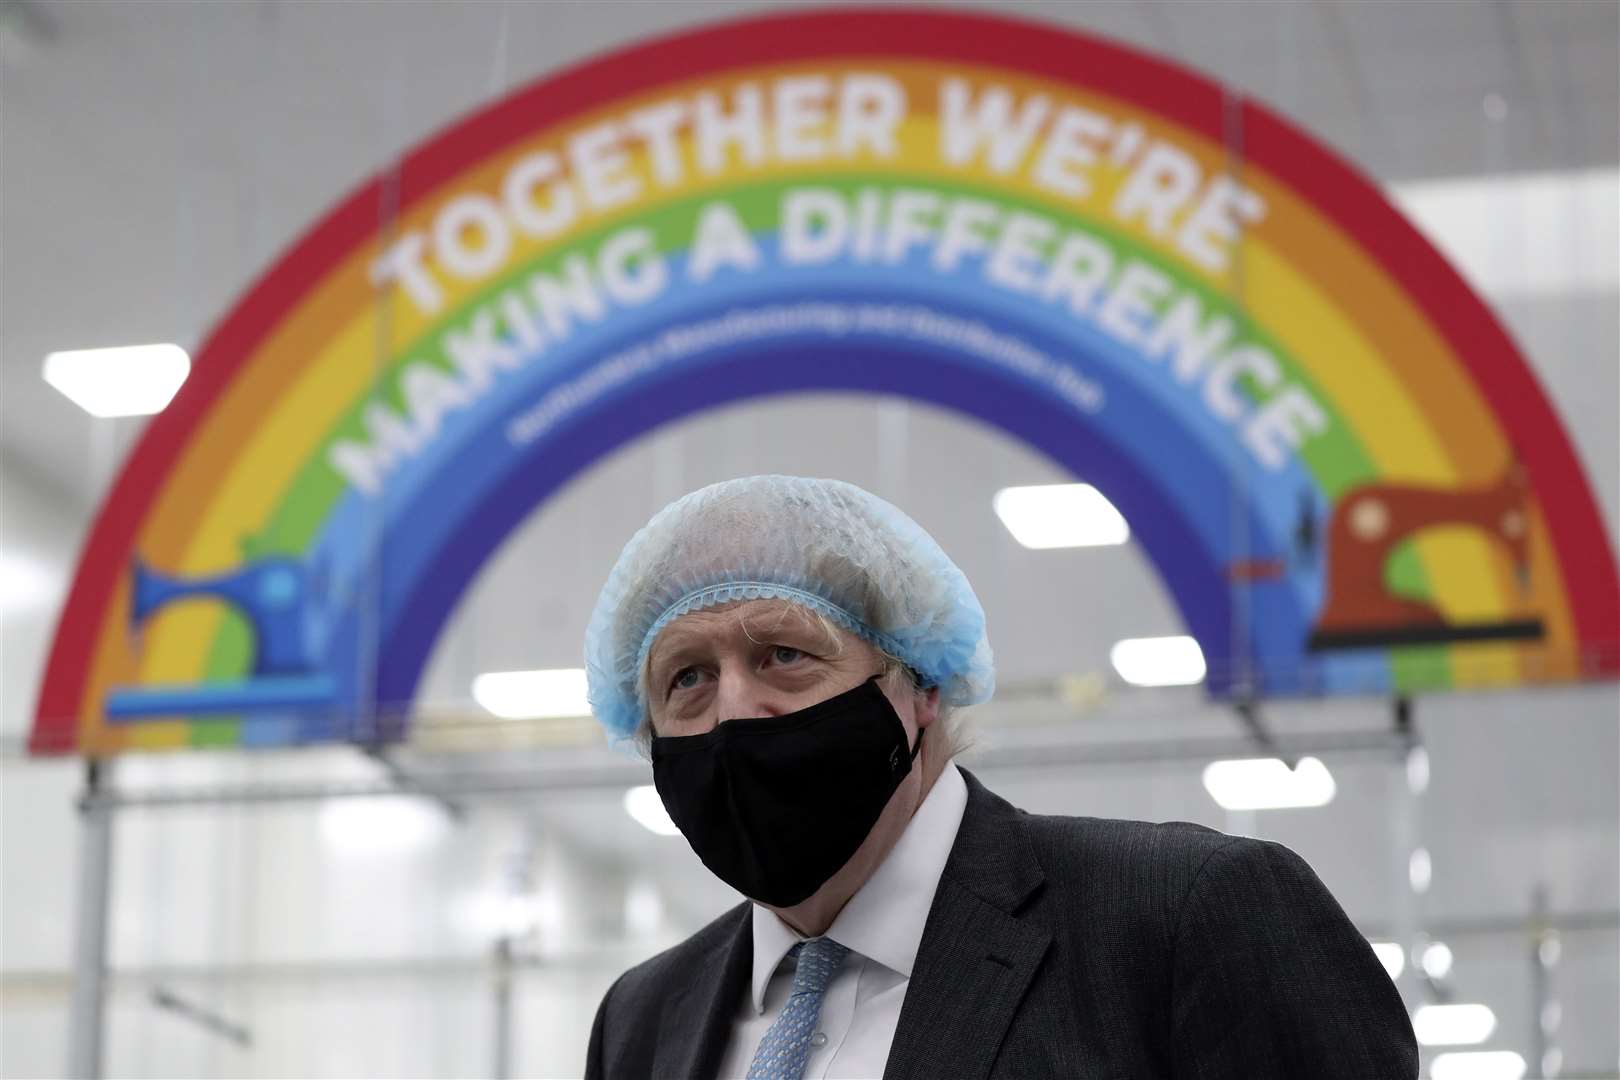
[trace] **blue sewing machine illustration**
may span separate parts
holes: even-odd
[[[159,573],[137,561],[133,566],[131,625],[137,632],[151,616],[173,602],[201,597],[227,602],[248,620],[256,640],[251,677],[229,682],[113,688],[104,701],[105,714],[112,722],[130,722],[152,717],[228,713],[278,713],[335,706],[339,698],[339,681],[324,666],[330,615],[322,601],[321,576],[301,560],[285,556],[271,556],[250,561],[234,572],[188,579]]]

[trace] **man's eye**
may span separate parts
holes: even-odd
[[[807,655],[796,648],[778,645],[773,647],[772,657],[775,662],[781,664],[791,664]]]
[[[693,688],[697,685],[698,675],[697,668],[688,667],[680,670],[673,677],[670,684],[672,690]]]

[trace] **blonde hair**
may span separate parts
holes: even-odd
[[[884,649],[844,629],[820,612],[785,599],[776,601],[774,622],[765,630],[758,630],[759,620],[772,618],[770,611],[735,612],[744,632],[752,642],[762,643],[781,628],[791,616],[816,627],[825,637],[829,655],[841,655],[848,642],[855,640],[875,653],[881,665],[879,679],[891,696],[907,691],[920,695],[929,689],[918,684],[918,676],[905,662]],[[971,735],[957,708],[940,699],[931,742],[943,746],[947,759],[965,750],[972,744]],[[653,733],[648,691],[652,652],[649,648],[647,659],[638,675],[637,690],[643,705],[641,718],[632,737],[635,746],[644,758],[650,759],[650,746]],[[709,609],[718,615],[724,609]]]

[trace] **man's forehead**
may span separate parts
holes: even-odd
[[[723,637],[735,631],[739,620],[736,610],[740,605],[729,605],[723,608],[714,608],[690,612],[677,618],[661,630],[652,647],[651,654],[655,658],[660,654],[692,644],[697,644]]]
[[[649,651],[649,663],[655,663],[662,657],[685,650],[738,639],[746,639],[763,631],[821,631],[822,623],[805,607],[783,599],[761,598],[690,612],[677,618],[661,631]],[[840,627],[831,627],[840,638],[846,636]]]

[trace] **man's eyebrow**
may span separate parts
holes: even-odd
[[[689,654],[698,650],[704,644],[705,638],[680,630],[673,629],[656,641],[649,654],[648,661],[649,672],[683,659]]]
[[[750,627],[753,633],[751,639],[761,643],[777,638],[810,644],[817,644],[825,641],[825,635],[819,627],[807,620],[797,619],[784,620],[780,625],[774,624],[762,627]]]
[[[649,671],[655,671],[681,657],[686,650],[690,648],[690,644],[685,641],[677,640],[674,644],[657,643],[648,655],[647,666]]]

